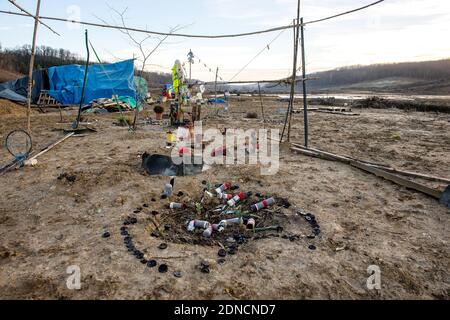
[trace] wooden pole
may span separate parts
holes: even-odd
[[[27,130],[30,135],[31,133],[31,103],[32,99],[33,79],[33,73],[35,57],[37,33],[39,22],[40,6],[41,0],[37,0],[37,4],[35,20],[33,36],[32,48],[29,67],[28,80],[27,104]]]
[[[294,39],[294,45],[293,66],[293,70],[291,84],[290,98],[287,111],[284,125],[283,130],[281,136],[281,142],[283,139],[285,130],[288,123],[288,136],[287,141],[291,140],[290,139],[290,125],[293,109],[294,100],[295,96],[295,83],[297,67],[298,40],[299,38],[299,28],[298,24],[300,15],[300,0],[298,0],[297,13],[297,19],[293,21]]]
[[[258,81],[258,87],[260,101],[261,109],[261,111],[264,124],[265,122],[264,110],[262,97],[261,93],[260,84]]]
[[[217,102],[217,84],[218,72],[219,68],[217,66],[215,77],[214,92],[215,90],[215,101],[214,105],[216,108]]]
[[[88,75],[88,71],[90,56],[90,52],[88,42],[88,31],[86,28],[85,33],[85,40],[86,44],[87,56],[85,68],[85,72],[84,77],[83,84],[80,101],[76,122],[72,127],[74,128],[72,129],[77,129],[81,118],[81,113],[82,107],[84,100],[86,86]]]
[[[298,0],[297,15],[297,20],[296,18],[297,25],[295,35],[296,35],[295,42],[295,49],[294,66],[294,70],[292,82],[293,91],[291,107],[289,114],[288,132],[288,136],[287,140],[290,141],[291,121],[294,107],[295,97],[295,89],[296,83],[295,83],[297,68],[298,53],[299,35],[299,25],[298,25],[300,17],[300,0]]]
[[[303,18],[300,19],[301,27],[301,40],[302,62],[302,83],[303,89],[304,119],[304,143],[305,147],[308,147],[308,136],[309,132],[308,115],[307,94],[306,89],[306,82],[305,78],[306,78],[305,55],[304,38],[304,33]]]

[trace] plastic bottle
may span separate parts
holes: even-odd
[[[172,195],[174,182],[175,178],[172,178],[169,183],[165,184],[163,194],[167,196],[168,197],[170,197]]]
[[[229,200],[233,198],[233,195],[231,194],[221,193],[217,195],[222,199],[227,200]]]
[[[212,227],[213,231],[221,232],[224,231],[224,226],[219,223],[220,224],[213,224]]]
[[[240,194],[234,196],[233,198],[228,201],[227,200],[227,204],[230,206],[233,206],[240,201],[246,198],[246,194],[242,192],[238,193]]]
[[[230,188],[231,188],[231,183],[227,182],[223,183],[222,185],[215,189],[215,190],[217,194],[221,194],[226,190]]]
[[[210,225],[209,227],[205,229],[203,233],[203,237],[211,237],[213,230],[213,229]]]
[[[269,197],[271,198],[266,199],[251,206],[251,210],[255,212],[267,207],[275,203],[275,199],[273,197]]]
[[[183,208],[183,204],[179,203],[171,202],[169,206],[170,209],[181,209]]]
[[[210,225],[210,223],[206,221],[200,220],[194,220],[194,227],[199,228],[207,229]]]
[[[220,221],[223,222],[224,222],[225,225],[233,224],[237,223],[235,224],[242,224],[243,222],[243,221],[242,217],[235,217],[237,218],[233,218]]]

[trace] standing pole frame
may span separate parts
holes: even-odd
[[[81,117],[82,106],[84,101],[85,92],[88,75],[88,70],[90,57],[89,42],[88,35],[88,31],[86,28],[85,33],[85,40],[86,44],[87,56],[85,68],[85,72],[84,77],[83,84],[80,101],[79,108],[76,121],[73,125],[73,129],[77,129],[79,125]]]
[[[306,81],[306,71],[305,64],[306,66],[305,59],[306,61],[305,54],[304,37],[304,33],[303,18],[300,19],[301,27],[301,40],[302,62],[302,73],[303,77],[302,82],[303,90],[304,120],[304,143],[305,147],[308,147],[309,123],[308,122],[308,111]]]
[[[27,128],[28,134],[31,134],[31,104],[32,100],[33,80],[33,74],[35,58],[36,46],[37,32],[39,23],[39,19],[40,9],[41,0],[37,0],[37,4],[34,27],[31,54],[29,67],[28,80],[27,104]]]
[[[291,140],[290,139],[290,124],[293,111],[293,107],[295,95],[295,91],[297,64],[298,47],[299,37],[299,27],[298,23],[300,18],[300,0],[298,0],[297,13],[297,19],[293,21],[294,41],[293,69],[291,85],[290,97],[288,107],[286,114],[285,121],[280,141],[283,140],[286,127],[288,124],[288,128],[287,141]]]

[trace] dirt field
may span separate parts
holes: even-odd
[[[284,228],[283,233],[268,232],[269,236],[242,244],[235,255],[227,255],[223,264],[217,263],[219,245],[171,243],[164,251],[158,248],[162,240],[150,235],[151,220],[164,220],[166,200],[159,199],[168,177],[148,176],[142,169],[140,156],[143,152],[168,154],[165,144],[166,127],[159,125],[142,125],[136,133],[114,125],[118,114],[85,116],[99,132],[82,137],[72,137],[38,159],[38,166],[20,168],[0,176],[0,297],[27,299],[420,299],[450,299],[450,210],[428,196],[399,186],[346,165],[282,151],[279,173],[274,176],[262,176],[258,166],[215,166],[195,177],[176,177],[174,191],[185,193],[179,200],[187,201],[201,196],[203,179],[214,184],[231,180],[243,189],[288,199],[291,204],[289,208],[275,206],[278,221]],[[362,109],[357,117],[310,112],[310,143],[313,147],[366,160],[385,163],[399,168],[450,178],[450,114]],[[206,128],[263,128],[261,119],[243,120],[247,111],[260,111],[257,97],[239,101],[234,97],[229,115],[209,119],[202,124]],[[34,114],[32,120],[34,150],[39,150],[63,136],[58,113]],[[168,265],[168,273],[161,273],[140,263],[124,246],[120,230],[127,216],[137,217],[137,223],[128,228],[145,257]],[[25,124],[24,113],[1,114],[0,138],[3,142],[8,132]],[[265,127],[280,128],[284,115],[276,111],[287,106],[272,100],[266,100],[265,116],[271,121]],[[313,213],[321,227],[321,234],[314,239],[308,239],[309,227],[304,218],[296,212],[300,209]],[[68,290],[66,268],[77,264],[81,271],[81,290]],[[381,271],[381,290],[368,290],[366,284],[369,265],[378,265]],[[291,141],[303,141],[303,114],[295,114]],[[209,261],[211,273],[202,273],[197,266],[205,259]],[[0,151],[1,165],[11,161],[11,157],[3,147]],[[74,111],[64,113],[64,121],[74,121]],[[443,190],[445,185],[427,181],[419,181]],[[300,235],[295,239],[285,239],[284,234]],[[108,238],[101,237],[106,230],[112,235]],[[175,271],[181,272],[181,278],[173,276]],[[164,212],[157,217],[151,211]],[[308,249],[313,244],[317,250]]]

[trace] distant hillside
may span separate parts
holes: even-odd
[[[351,66],[328,71],[313,73],[307,76],[320,78],[317,80],[312,80],[308,82],[308,90],[317,92],[324,91],[355,91],[359,90],[364,91],[393,92],[413,92],[417,94],[450,94],[450,58],[445,60],[388,64],[380,64],[365,66]],[[289,89],[285,86],[280,86],[267,85],[263,88],[267,92],[285,92]],[[297,92],[301,92],[301,83],[296,88]]]
[[[26,45],[12,49],[2,49],[0,45],[0,82],[12,80],[25,74],[28,74],[28,70],[31,53],[31,46],[27,45]],[[54,66],[73,64],[86,64],[78,55],[74,54],[67,50],[63,49],[57,49],[46,46],[38,46],[36,52],[35,65],[35,69],[48,68]],[[171,74],[149,72],[145,72],[144,77],[149,83],[150,86],[160,86],[171,81]]]

